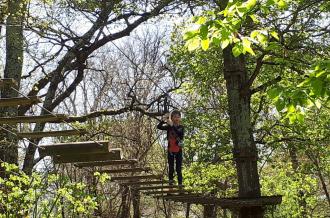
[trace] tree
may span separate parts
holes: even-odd
[[[233,152],[236,162],[239,186],[239,197],[257,197],[261,196],[257,166],[257,147],[254,139],[250,111],[251,96],[257,92],[264,90],[280,80],[280,76],[269,80],[255,88],[251,85],[258,82],[257,77],[261,75],[263,67],[268,64],[279,64],[279,53],[290,50],[292,59],[286,63],[291,66],[298,59],[296,54],[301,52],[296,50],[302,45],[318,45],[317,40],[311,35],[295,34],[295,30],[307,32],[314,31],[320,36],[324,36],[328,31],[327,27],[320,26],[313,29],[310,28],[313,23],[323,19],[322,15],[327,12],[324,8],[328,4],[324,1],[294,2],[290,5],[283,1],[268,1],[257,3],[257,1],[246,1],[216,2],[219,8],[207,12],[195,19],[198,28],[185,34],[188,49],[193,50],[201,46],[202,50],[207,50],[210,44],[215,45],[220,45],[223,51],[224,68],[223,72],[226,82],[229,110],[231,132],[234,146]],[[239,217],[262,217],[262,208],[241,209]],[[307,20],[300,18],[302,11],[311,12]],[[247,64],[255,62],[254,68],[250,73]],[[282,11],[289,11],[289,15],[284,21]],[[250,60],[246,55],[248,53],[258,57]],[[302,70],[292,66],[293,71],[298,73]],[[257,55],[252,48],[252,44],[256,44]],[[317,10],[319,16],[314,16]],[[299,66],[303,66],[301,59]],[[312,43],[306,43],[310,39]]]
[[[121,2],[96,1],[88,2],[82,1],[39,2],[35,2],[31,5],[29,17],[27,18],[25,26],[30,34],[25,40],[30,42],[45,43],[47,47],[39,47],[35,51],[32,44],[27,46],[28,53],[35,62],[35,66],[23,76],[24,79],[35,77],[33,84],[30,80],[28,84],[23,84],[22,87],[26,85],[24,96],[33,96],[44,92],[44,102],[41,110],[37,110],[41,115],[51,113],[65,99],[71,95],[78,85],[83,79],[88,62],[92,55],[100,48],[110,42],[128,35],[141,24],[176,7],[175,1],[158,1],[134,2],[122,4]],[[26,172],[30,174],[34,163],[33,158],[36,150],[35,146],[30,144],[27,149],[23,167]],[[72,24],[82,25],[81,17],[89,26],[83,29],[74,29]],[[21,106],[18,110],[18,115],[24,115],[31,107]],[[116,113],[121,113],[138,106],[138,102],[134,102],[134,104]],[[33,131],[42,131],[45,124],[37,124]],[[35,10],[39,12],[40,6],[44,8],[43,13],[34,13]],[[60,89],[60,84],[67,83],[63,90]],[[114,27],[121,23],[123,28],[119,29]],[[68,16],[58,19],[60,14]],[[17,76],[21,77],[21,72],[16,71]],[[12,67],[18,67],[19,65],[13,63]],[[22,28],[22,24],[15,28]],[[5,156],[7,151],[3,151]],[[73,18],[70,13],[75,15]],[[145,110],[140,109],[141,113]],[[110,31],[109,28],[115,29]]]

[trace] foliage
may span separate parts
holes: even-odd
[[[277,207],[273,217],[298,217],[317,217],[322,217],[326,214],[317,214],[317,212],[312,210],[321,202],[319,202],[317,190],[317,179],[310,175],[302,173],[294,172],[291,165],[284,160],[271,163],[263,173],[261,182],[263,195],[282,195],[282,203]]]
[[[330,98],[330,60],[323,60],[315,64],[312,69],[302,76],[292,80],[286,80],[268,91],[268,95],[273,101],[279,113],[285,113],[284,117],[289,119],[290,123],[294,123],[296,121],[303,122],[306,111],[313,108],[313,106],[319,109],[321,108],[322,102],[329,102]]]
[[[219,12],[213,11],[206,11],[203,16],[197,16],[193,18],[196,30],[187,31],[184,36],[184,38],[187,42],[185,43],[189,50],[194,50],[200,47],[204,50],[208,49],[210,44],[215,46],[219,46],[223,49],[232,44],[232,51],[235,57],[239,56],[241,54],[249,53],[255,56],[255,53],[251,47],[252,43],[263,46],[267,49],[269,39],[272,38],[276,40],[280,40],[275,30],[271,29],[265,27],[261,29],[254,29],[249,33],[242,33],[241,29],[251,25],[251,21],[257,25],[260,22],[256,15],[256,10],[269,10],[270,7],[274,7],[274,1],[266,0],[264,5],[263,3],[257,4],[257,0],[249,0],[247,1],[230,1],[224,9]],[[277,8],[284,8],[286,4],[284,0],[276,1]]]
[[[69,178],[64,177],[56,174],[48,174],[44,176],[38,173],[34,173],[30,176],[19,170],[17,166],[3,162],[1,165],[6,171],[6,178],[0,178],[0,198],[1,212],[0,217],[15,217],[20,216],[43,217],[57,217],[65,211],[71,216],[86,215],[92,215],[95,208],[97,208],[97,204],[95,201],[95,197],[85,192],[86,185],[79,182],[78,183],[70,182]]]

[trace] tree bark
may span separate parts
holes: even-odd
[[[224,62],[224,75],[226,82],[230,121],[230,126],[234,149],[233,147],[233,152],[236,164],[239,188],[239,197],[261,197],[258,171],[257,168],[257,157],[258,157],[256,145],[253,136],[250,112],[250,92],[242,92],[243,89],[248,81],[248,77],[246,67],[245,58],[242,54],[238,57],[234,57],[232,53],[232,47],[228,46],[223,52]],[[241,209],[239,213],[239,217],[250,218],[254,218],[263,217],[263,211],[262,207],[251,207],[247,208]]]
[[[6,60],[4,74],[4,78],[12,78],[16,80],[18,87],[13,87],[18,89],[20,85],[23,63],[23,20],[26,8],[26,4],[21,0],[14,0],[12,1],[8,1],[8,16],[6,22]],[[18,151],[17,147],[18,141],[15,136],[11,133],[5,131],[1,131],[0,138],[3,143],[1,143],[0,152],[0,159],[7,162],[17,164],[18,158]],[[8,116],[17,116],[17,107],[5,107],[7,108],[2,108],[0,114]],[[9,98],[18,96],[18,92],[12,89],[5,89],[1,91],[1,98]],[[16,125],[6,126],[5,128],[11,131],[16,128]]]

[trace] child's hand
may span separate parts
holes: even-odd
[[[168,125],[173,126],[173,123],[171,119],[167,119],[167,121],[166,121]]]

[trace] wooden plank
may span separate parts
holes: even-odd
[[[129,159],[125,160],[116,160],[104,161],[86,162],[86,161],[84,162],[75,164],[76,167],[80,167],[80,168],[84,167],[88,167],[105,166],[123,165],[132,165],[137,163],[137,160],[135,159]]]
[[[143,192],[144,194],[149,195],[165,194],[178,193],[188,193],[192,192],[187,190],[181,189],[163,189],[165,190],[161,190],[151,191]]]
[[[170,189],[170,188],[174,189],[178,189],[180,187],[176,185],[159,185],[157,186],[151,186],[137,187],[133,189],[140,190],[140,191],[143,190],[148,190],[163,189]]]
[[[4,78],[0,79],[0,89],[13,87],[17,88],[18,87],[18,83],[12,78]]]
[[[20,138],[39,139],[45,137],[56,137],[65,136],[82,135],[87,134],[87,131],[83,129],[78,129],[80,130],[70,130],[52,131],[34,132],[21,132],[17,133],[17,136]]]
[[[137,181],[135,180],[148,179],[160,179],[164,176],[162,175],[139,175],[135,176],[123,176],[111,177],[111,181],[126,180],[133,180]]]
[[[104,173],[127,173],[142,172],[146,172],[151,170],[151,168],[144,168],[140,167],[137,167],[133,168],[129,168],[115,169],[101,170],[97,172]]]
[[[176,199],[182,199],[193,198],[206,197],[203,194],[199,193],[171,193],[170,195],[166,195],[162,194],[154,195],[151,197],[158,198],[163,198],[165,200],[172,200],[174,201]]]
[[[28,98],[24,97],[6,98],[0,98],[0,107],[7,107],[24,106],[31,105],[35,104],[40,103],[42,102],[40,98],[37,96],[29,96]]]
[[[263,196],[256,198],[223,198],[217,199],[217,204],[221,206],[223,208],[237,208],[248,207],[261,206],[274,205],[281,204],[282,200],[282,196],[278,195],[274,196]]]
[[[261,207],[269,205],[273,205],[280,204],[282,199],[281,196],[265,196],[258,198],[247,198],[243,199],[233,198],[221,198],[206,196],[195,196],[193,197],[184,195],[180,196],[181,195],[176,195],[174,196],[166,196],[162,197],[166,200],[169,200],[179,202],[194,204],[198,204],[207,205],[209,204],[221,206],[223,209],[227,209],[247,207],[261,206]],[[162,195],[158,195],[159,198]]]
[[[38,149],[40,156],[46,156],[65,155],[72,155],[87,154],[91,155],[93,154],[108,153],[110,150],[109,145],[109,141],[88,141],[86,142],[73,142],[42,145],[38,146],[41,147]]]
[[[48,115],[34,116],[25,116],[7,117],[0,117],[0,124],[8,124],[27,123],[58,123],[62,122],[68,118],[68,116],[63,114],[56,114],[54,115],[50,114],[46,114]]]
[[[79,153],[74,155],[63,155],[53,156],[53,160],[55,164],[68,163],[90,162],[99,161],[117,160],[121,160],[121,149],[113,149],[108,153],[104,153],[88,154],[83,153],[83,154]]]
[[[167,184],[170,182],[167,180],[153,180],[149,181],[135,181],[125,182],[119,183],[123,185],[129,185],[127,186],[133,185],[131,186],[140,185],[145,185],[160,184]]]

